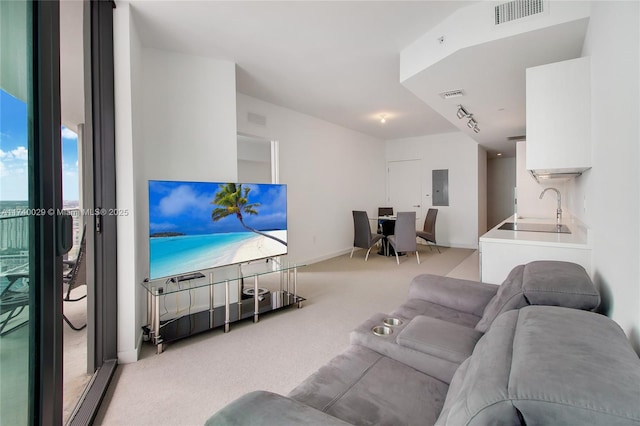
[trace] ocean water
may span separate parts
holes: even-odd
[[[243,244],[259,235],[252,232],[238,232],[233,233],[150,238],[150,279],[180,275],[190,272],[203,270],[228,264],[234,257],[235,253]]]

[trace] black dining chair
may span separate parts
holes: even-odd
[[[366,211],[353,211],[354,229],[354,242],[350,257],[351,258],[356,247],[366,249],[368,249],[364,260],[367,261],[372,247],[380,240],[383,238],[383,235],[377,234],[372,234],[371,231],[368,215]]]

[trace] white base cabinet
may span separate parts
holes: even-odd
[[[551,218],[517,218],[513,216],[496,226],[480,237],[479,242],[480,269],[481,281],[494,284],[501,284],[515,266],[539,260],[552,260],[572,262],[583,266],[589,275],[593,277],[592,264],[592,252],[588,229],[568,213],[563,219],[563,225],[569,228],[570,233],[538,232],[519,230],[500,229],[505,222],[516,222],[520,224],[545,224],[554,227],[555,221]]]
[[[495,241],[480,241],[480,267],[481,281],[486,283],[501,284],[515,266],[538,260],[558,260],[572,262],[583,266],[589,275],[591,275],[591,248],[572,248],[550,245],[529,245],[525,243],[511,243]]]

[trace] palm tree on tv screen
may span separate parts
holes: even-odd
[[[219,191],[215,195],[214,201],[210,203],[221,207],[215,207],[211,214],[212,220],[216,222],[223,218],[234,214],[244,228],[248,230],[279,242],[287,247],[287,242],[268,234],[253,228],[245,224],[243,218],[243,213],[249,215],[257,215],[260,213],[255,209],[260,206],[260,203],[249,203],[248,197],[251,187],[242,187],[242,184],[228,183],[221,186]]]

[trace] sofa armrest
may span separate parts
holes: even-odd
[[[223,425],[228,426],[239,425],[295,425],[308,424],[344,426],[349,424],[341,420],[287,397],[265,391],[254,391],[237,399],[221,409],[206,421],[206,426]]]
[[[482,317],[485,307],[488,303],[495,295],[499,287],[498,285],[477,282],[427,274],[423,274],[415,277],[411,282],[408,294],[409,299],[414,298],[421,299],[456,310],[473,314],[477,316]]]
[[[373,333],[373,327],[384,325],[384,319],[391,316],[380,313],[373,316],[350,333],[350,343],[368,348],[384,356],[399,362],[445,383],[449,383],[461,362],[471,354],[476,342],[482,334],[471,328],[424,316],[417,316],[409,321],[404,321],[388,329],[387,334],[377,335]],[[358,374],[356,368],[350,368],[349,371]],[[436,337],[433,342],[428,342],[432,336]],[[450,337],[441,335],[450,333]],[[407,333],[407,329],[414,329]],[[428,331],[422,328],[429,327]]]
[[[435,318],[424,316],[417,316],[411,320],[407,326],[398,334],[396,340],[399,345],[439,358],[460,364],[471,355],[476,344],[483,335],[483,333],[464,326]]]

